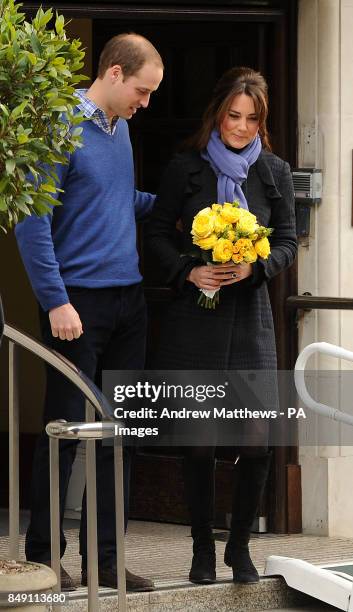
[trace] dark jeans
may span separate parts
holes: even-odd
[[[146,309],[142,286],[138,284],[126,287],[96,289],[68,288],[70,302],[80,315],[84,332],[80,338],[69,342],[54,338],[51,333],[48,313],[39,311],[44,343],[59,352],[70,360],[101,388],[101,370],[143,369],[145,356],[146,320]],[[38,439],[33,466],[31,497],[31,518],[26,537],[26,559],[41,562],[51,558],[50,543],[49,440],[44,430]],[[96,442],[98,555],[100,566],[111,565],[116,555],[114,474],[113,463],[113,447]],[[44,424],[59,418],[69,421],[85,421],[84,399],[80,391],[49,365],[47,369],[47,381],[44,414]],[[61,556],[65,553],[66,543],[62,525],[66,494],[77,447],[77,441],[63,440],[60,444],[60,488]],[[124,497],[125,525],[128,517],[129,482],[131,459],[131,449],[124,447]],[[80,534],[80,553],[82,557],[82,567],[86,568],[87,556],[85,495],[84,493]]]

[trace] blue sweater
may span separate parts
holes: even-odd
[[[154,199],[153,195],[135,190],[132,149],[126,120],[119,119],[114,135],[107,134],[91,121],[83,122],[83,147],[72,154],[68,166],[58,165],[56,169],[59,179],[59,186],[66,191],[58,196],[63,204],[53,208],[53,213],[40,217],[28,217],[16,227],[16,236],[20,252],[35,294],[43,309],[47,310],[69,302],[65,286],[73,286],[93,288],[124,286],[140,282],[142,278],[138,268],[138,256],[136,246],[136,227],[135,218],[140,219],[152,209]]]

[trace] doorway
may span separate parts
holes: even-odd
[[[193,10],[175,11],[172,20],[173,9],[156,9],[146,14],[126,6],[117,20],[111,12],[109,20],[102,18],[93,20],[93,74],[95,74],[100,52],[108,39],[122,32],[133,31],[147,37],[161,53],[165,66],[165,76],[157,93],[153,95],[149,108],[137,114],[129,123],[135,158],[138,188],[155,193],[162,170],[181,144],[197,127],[208,99],[217,80],[225,70],[235,65],[247,65],[261,71],[268,82],[270,102],[269,129],[274,152],[296,166],[296,47],[296,12],[292,6],[296,3],[276,2],[277,8],[258,11],[234,9],[224,11],[206,7],[198,9],[197,20]],[[159,449],[158,454],[150,452],[146,449],[137,458],[132,488],[132,517],[184,523],[187,519],[182,490],[182,460],[178,450]],[[292,493],[300,490],[300,470],[298,465],[297,448],[274,448],[274,463],[267,489],[265,505],[269,529],[276,532],[300,531],[300,496],[296,497]],[[291,328],[285,309],[285,298],[296,291],[296,272],[293,268],[284,272],[270,284],[270,293],[276,329],[279,369],[291,369],[296,355],[296,329]],[[147,368],[158,339],[161,318],[171,297],[144,244],[143,228],[139,230],[139,248],[150,317]],[[230,505],[232,462],[232,452],[222,448],[218,452],[216,521],[221,528],[226,525]]]

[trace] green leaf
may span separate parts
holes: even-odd
[[[31,213],[29,207],[18,198],[15,202],[20,211],[22,211],[26,215],[30,215]]]
[[[12,63],[14,58],[14,52],[12,46],[11,47],[7,47],[6,52],[6,58],[8,61]]]
[[[14,172],[16,165],[14,159],[7,159],[5,162],[6,170],[8,174],[12,174]]]
[[[31,193],[24,193],[20,195],[21,201],[22,201],[26,203],[31,204],[33,203],[33,199],[32,195],[29,194]]]
[[[66,107],[66,100],[62,98],[56,97],[52,97],[48,100],[48,104],[51,108],[51,106],[61,106],[65,105],[65,109]]]
[[[39,175],[38,172],[33,166],[29,165],[28,166],[28,171],[30,172],[34,179],[37,179]]]
[[[41,200],[46,202],[50,204],[51,205],[57,205],[58,201],[50,195],[47,193],[38,192],[38,195],[40,195]]]
[[[9,116],[9,111],[7,107],[7,106],[2,103],[0,103],[0,110],[6,115],[4,116]]]
[[[25,72],[28,70],[29,62],[27,55],[23,55],[17,64],[18,68],[20,68],[21,71]]]
[[[36,65],[37,61],[37,58],[35,54],[28,51],[27,56],[30,62],[33,66]]]
[[[40,201],[39,202],[39,198],[37,198],[33,206],[36,212],[39,216],[46,214],[49,212],[51,212],[51,209],[47,204]]]
[[[25,99],[21,104],[17,106],[12,110],[11,115],[10,114],[11,119],[15,119],[22,114],[28,103],[27,99],[26,101]]]
[[[43,51],[42,48],[42,47],[38,38],[34,32],[32,32],[30,39],[31,44],[33,51],[37,56],[41,56]]]
[[[23,25],[24,32],[26,33],[28,37],[30,37],[33,30],[33,28],[31,24],[27,22],[26,21]]]
[[[83,130],[83,128],[81,127],[76,127],[72,132],[72,136],[76,138],[77,137],[81,135]]]
[[[56,191],[56,187],[53,184],[49,183],[43,183],[42,182],[41,187],[44,191],[51,193],[53,193],[55,194],[57,190]]]
[[[49,22],[51,19],[53,15],[52,11],[53,10],[49,9],[45,12],[42,11],[42,14],[40,18],[39,23],[40,28],[44,28]]]
[[[7,209],[7,203],[4,197],[1,196],[0,199],[0,211],[6,211]]]
[[[64,29],[64,17],[61,15],[56,17],[55,28],[57,33],[60,34],[62,34]]]
[[[19,144],[23,144],[28,142],[29,140],[28,134],[22,133],[17,136],[17,140]]]
[[[45,61],[41,60],[42,59],[37,58],[37,62],[36,65],[33,66],[32,69],[33,72],[38,72],[42,70],[45,65]]]
[[[16,31],[13,25],[11,24],[9,24],[9,28],[10,38],[12,42],[15,40],[16,36]]]
[[[61,56],[58,56],[54,58],[52,62],[53,65],[61,65],[65,64],[65,58]]]
[[[3,176],[0,180],[0,194],[3,193],[7,186],[10,180],[8,176]]]

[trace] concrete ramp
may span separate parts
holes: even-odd
[[[353,579],[353,562],[346,562],[323,565],[314,565],[300,559],[278,556],[269,556],[266,561],[264,575],[267,576],[282,576],[285,580],[288,586],[347,612],[353,612],[353,599],[352,595]]]

